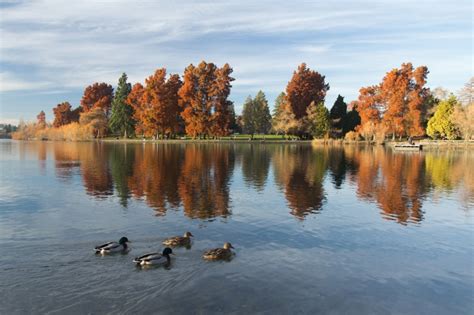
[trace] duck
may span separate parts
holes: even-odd
[[[94,249],[96,254],[108,254],[121,252],[125,252],[128,248],[128,243],[130,242],[127,237],[123,237],[117,242],[109,242],[95,247]]]
[[[179,246],[190,246],[191,242],[191,237],[194,237],[192,233],[190,232],[186,232],[185,231],[184,236],[177,236],[166,239],[163,241],[163,245],[168,246],[174,247]]]
[[[231,243],[227,242],[223,244],[223,248],[217,248],[206,251],[203,255],[203,259],[208,260],[224,260],[229,259],[231,258],[233,253],[230,248],[234,248]]]
[[[132,261],[138,266],[161,265],[169,265],[171,261],[170,255],[174,255],[172,249],[168,247],[164,248],[161,254],[157,252],[153,253],[149,253],[136,258]]]

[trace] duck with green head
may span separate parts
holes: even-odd
[[[126,252],[129,248],[127,243],[129,243],[130,242],[127,237],[123,237],[117,242],[109,242],[95,247],[94,249],[96,254],[109,254],[123,252],[121,253]]]
[[[174,255],[172,249],[168,247],[165,247],[161,254],[157,252],[153,253],[149,253],[136,258],[132,261],[138,266],[148,266],[152,265],[155,266],[160,265],[164,265],[166,266],[170,264],[171,260],[171,259],[170,255]]]

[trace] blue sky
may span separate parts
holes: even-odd
[[[181,74],[187,65],[205,60],[221,65],[227,61],[234,69],[234,80],[231,97],[239,114],[244,99],[261,89],[265,92],[272,107],[278,93],[284,90],[294,70],[302,62],[325,76],[330,85],[326,106],[330,107],[339,93],[349,102],[357,98],[359,87],[378,83],[386,72],[404,62],[412,62],[414,66],[425,65],[429,67],[428,87],[442,86],[455,92],[472,76],[473,52],[473,6],[471,1],[257,1],[111,1],[107,0],[95,1],[28,1],[0,0],[0,122],[16,122],[20,118],[31,121],[40,110],[45,110],[48,120],[52,120],[52,107],[64,100],[78,106],[84,87],[94,82],[106,82],[115,86],[121,73],[126,71],[132,83],[141,82],[157,68],[166,67],[169,72]]]

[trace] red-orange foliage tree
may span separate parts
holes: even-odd
[[[136,122],[135,126],[135,130],[136,134],[144,134],[145,128],[142,122],[146,119],[143,117],[145,113],[141,109],[141,105],[144,92],[144,88],[142,84],[138,83],[133,85],[132,89],[127,98],[126,103],[131,106],[134,110],[133,117]]]
[[[166,81],[166,69],[162,68],[157,70],[154,74],[147,78],[145,88],[140,84],[135,84],[127,100],[128,104],[134,108],[134,117],[137,121],[137,131],[142,133],[146,136],[171,135],[177,132],[179,127],[178,123],[179,119],[180,108],[178,102],[178,91],[182,84],[178,74],[173,74]]]
[[[230,92],[231,85],[230,82],[234,80],[230,75],[233,70],[227,63],[222,68],[218,68],[215,64],[202,61],[197,67],[189,65],[185,70],[183,78],[183,85],[179,91],[180,101],[183,111],[181,115],[185,123],[185,129],[187,134],[194,137],[210,135],[219,136],[228,134],[229,132],[232,115],[232,103],[227,99]]]
[[[381,119],[381,110],[380,105],[378,101],[379,97],[379,88],[376,86],[368,86],[370,87],[361,88],[359,92],[359,97],[357,103],[356,110],[358,111],[361,121],[361,123],[357,129],[358,131],[366,136],[368,133],[369,126],[374,127],[380,123]]]
[[[88,112],[90,110],[94,108],[99,108],[103,109],[108,118],[108,114],[111,107],[111,103],[113,98],[113,89],[111,85],[104,83],[95,83],[85,88],[83,96],[81,100],[81,105],[84,112]]]
[[[210,133],[215,136],[224,136],[229,134],[234,113],[233,110],[233,103],[228,98],[231,88],[231,83],[234,79],[230,76],[233,70],[227,62],[223,67],[216,70],[216,80],[214,86],[215,101],[214,110],[212,115]]]
[[[408,105],[408,134],[413,136],[425,134],[424,122],[427,121],[428,112],[431,106],[429,103],[430,95],[429,88],[424,87],[426,83],[427,76],[429,72],[427,66],[420,66],[413,71],[413,78],[408,96],[409,100]]]
[[[312,102],[319,104],[324,102],[326,93],[329,89],[329,84],[325,83],[325,77],[317,72],[307,68],[306,64],[302,63],[294,73],[286,88],[287,102],[296,119],[299,120],[307,115],[307,109]]]
[[[42,109],[41,111],[37,116],[37,125],[42,128],[44,128],[46,125],[46,116],[44,111]]]
[[[53,127],[60,127],[60,126],[68,124],[72,122],[77,122],[79,119],[79,114],[82,110],[79,108],[74,109],[76,110],[71,110],[71,106],[69,102],[65,102],[58,104],[54,109],[53,107],[53,112],[54,116]]]
[[[429,90],[424,87],[428,71],[427,67],[423,66],[414,69],[411,63],[401,64],[400,70],[396,68],[387,73],[380,84],[376,86],[372,86],[360,89],[358,105],[357,109],[361,118],[361,126],[359,130],[366,128],[369,124],[377,125],[382,122],[388,133],[392,133],[393,137],[406,135],[411,136],[418,136],[424,133],[423,123],[426,112],[427,99],[429,95]]]

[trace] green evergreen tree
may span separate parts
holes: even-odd
[[[285,99],[286,94],[282,91],[277,97],[275,100],[275,104],[272,113],[272,128],[273,132],[278,133],[282,132],[281,127],[282,113],[284,109],[284,105]]]
[[[125,138],[126,138],[133,133],[135,123],[132,117],[133,113],[133,108],[126,103],[126,100],[131,90],[131,84],[127,82],[127,76],[124,72],[119,80],[118,86],[112,103],[112,109],[111,116],[109,122],[109,126],[111,130],[115,133],[119,133]]]
[[[262,91],[259,91],[254,99],[249,95],[244,104],[242,115],[244,133],[248,133],[253,137],[254,134],[266,134],[270,131],[271,125],[271,117],[270,112],[267,101],[265,95]]]
[[[234,106],[233,103],[230,107],[229,105],[229,113],[230,113],[229,117],[230,119],[229,128],[231,131],[231,133],[238,133],[239,131],[239,127],[237,124],[237,120],[235,112]]]
[[[433,116],[428,122],[427,131],[427,135],[434,139],[442,138],[442,139],[446,138],[450,140],[457,138],[457,132],[453,118],[454,109],[458,103],[456,98],[453,94],[446,100],[442,100],[437,107],[436,111]]]
[[[271,118],[268,102],[263,91],[259,91],[253,101],[253,106],[256,106],[254,111],[256,116],[255,120],[256,124],[255,128],[257,133],[266,134],[270,131],[271,127]]]
[[[347,105],[344,101],[344,98],[339,94],[333,106],[330,111],[331,134],[332,137],[336,138],[340,138],[344,136],[344,128],[343,128],[345,117],[347,113]]]
[[[256,116],[255,110],[254,101],[250,95],[249,95],[243,105],[242,118],[243,132],[251,135],[253,139],[253,135],[257,132],[256,127],[257,126],[256,119],[257,114]]]
[[[277,118],[282,111],[283,109],[282,107],[285,101],[285,96],[287,95],[283,92],[281,92],[277,97],[275,101],[275,103],[272,114],[273,119]]]
[[[343,122],[343,133],[344,135],[349,132],[355,130],[357,126],[361,125],[361,119],[356,109],[352,109],[351,111],[347,112]]]
[[[315,138],[321,138],[327,135],[330,129],[330,123],[329,112],[322,102],[318,104],[311,102],[311,103],[307,110],[306,124],[306,131],[310,134]]]

